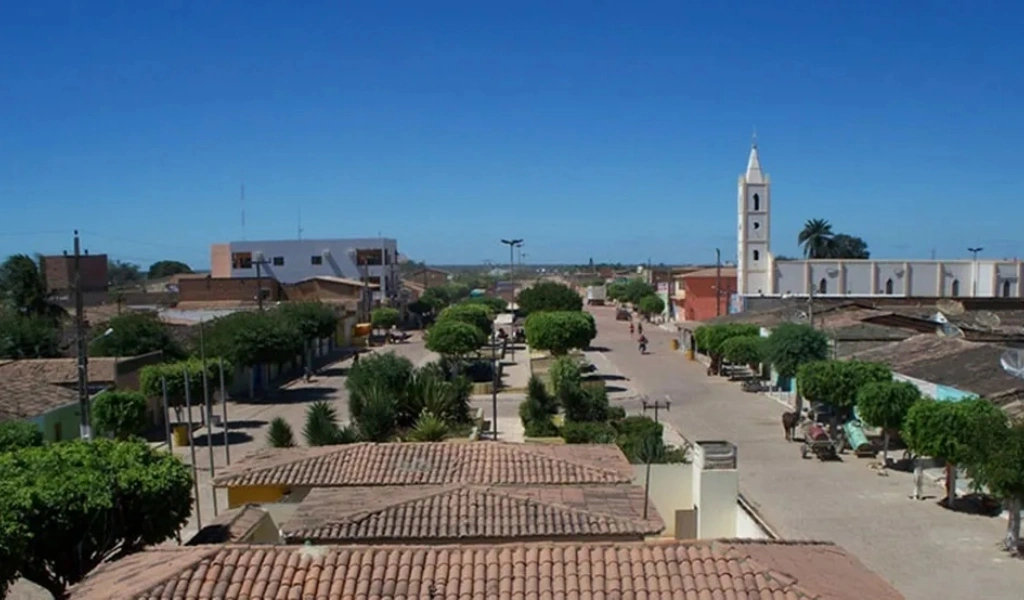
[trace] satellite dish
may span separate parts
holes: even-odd
[[[980,325],[989,329],[993,329],[999,326],[1001,322],[1000,318],[996,313],[989,311],[980,311],[975,314],[975,321]]]
[[[934,321],[941,324],[948,324],[949,322],[945,315],[941,312],[937,312],[933,318]]]
[[[1024,379],[1024,356],[1020,350],[1008,350],[1002,354],[1000,361],[1001,366],[1005,372],[1012,376],[1020,379]]]
[[[956,326],[948,323],[946,323],[937,328],[936,334],[941,337],[960,339],[964,338],[964,334],[963,330]]]
[[[788,321],[795,323],[801,324],[806,323],[809,319],[808,315],[805,311],[796,310],[789,314]]]
[[[966,309],[962,303],[958,301],[950,299],[941,299],[935,304],[939,311],[947,315],[954,316],[963,315]]]

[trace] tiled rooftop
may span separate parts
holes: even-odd
[[[615,445],[535,445],[489,442],[485,443],[367,443],[313,448],[267,449],[254,453],[224,470],[215,480],[217,486],[287,485],[309,487],[465,484],[499,485],[564,484],[603,484],[632,482],[632,468]]]
[[[280,528],[291,542],[339,543],[358,541],[369,543],[448,543],[463,541],[577,538],[587,536],[640,538],[662,532],[664,525],[653,506],[649,507],[647,520],[643,516],[644,492],[638,485],[513,487],[494,487],[461,485],[315,488],[299,505],[293,518]]]
[[[240,543],[248,541],[250,535],[263,519],[268,517],[268,512],[255,505],[250,504],[222,513],[185,543],[190,546],[206,544]]]
[[[78,380],[77,358],[49,358],[47,359],[29,359],[0,361],[0,379],[9,379],[26,378],[45,383],[65,385],[76,385]],[[90,357],[88,363],[88,378],[91,383],[113,383],[115,379],[115,373],[116,359],[112,357]]]
[[[78,393],[72,389],[26,377],[7,377],[2,375],[4,366],[0,366],[0,422],[10,420],[20,420],[40,416],[60,407],[78,402]]]
[[[389,547],[295,546],[207,546],[154,548],[102,566],[69,592],[73,600],[154,600],[160,598],[180,600],[361,599],[381,598],[410,599],[458,598],[473,599],[641,599],[702,600],[711,598],[797,600],[899,600],[903,596],[842,549],[827,543],[720,541],[684,543],[551,544],[476,546]]]

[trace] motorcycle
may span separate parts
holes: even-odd
[[[648,342],[646,338],[642,338],[640,339],[638,347],[641,354],[646,354],[647,352],[647,344]]]

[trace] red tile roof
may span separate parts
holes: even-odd
[[[627,483],[632,481],[632,468],[615,445],[535,445],[495,442],[455,443],[369,443],[311,448],[267,449],[257,452],[234,464],[216,478],[215,484],[224,487],[267,485],[326,487],[335,486],[418,485],[461,483],[525,485],[536,484],[594,484]]]
[[[371,543],[447,543],[470,540],[550,540],[591,536],[638,539],[661,532],[665,525],[652,505],[647,518],[643,517],[644,491],[637,485],[613,485],[520,487],[516,486],[491,487],[462,485],[316,488],[304,498],[291,519],[280,528],[289,542],[335,543],[358,542]]]
[[[196,533],[186,544],[191,546],[205,544],[242,543],[250,541],[249,537],[265,519],[270,519],[268,512],[254,504],[249,504],[222,513],[211,522]]]
[[[903,596],[838,547],[825,543],[725,542],[580,544],[521,544],[482,546],[379,547],[311,546],[204,546],[151,549],[102,566],[69,592],[73,600],[150,600],[161,598],[180,600],[347,599],[393,598],[540,599],[652,598],[682,600],[713,598],[799,600],[901,600]]]

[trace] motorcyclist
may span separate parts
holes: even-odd
[[[638,341],[639,349],[641,353],[646,353],[648,341],[648,339],[641,333]]]

